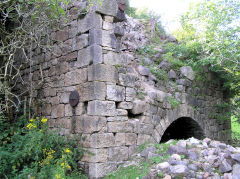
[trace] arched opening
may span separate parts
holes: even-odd
[[[164,133],[160,142],[165,142],[171,139],[178,139],[176,140],[183,139],[187,139],[191,137],[193,137],[199,139],[203,139],[205,135],[204,134],[203,130],[199,124],[197,122],[190,118],[186,117],[183,117],[176,120],[168,127]]]

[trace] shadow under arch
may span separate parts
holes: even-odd
[[[181,117],[171,123],[165,131],[161,139],[160,143],[165,142],[166,142],[171,139],[178,139],[176,140],[183,139],[187,139],[191,137],[198,138],[196,139],[201,139],[205,138],[205,135],[203,130],[201,126],[196,121],[189,117]]]

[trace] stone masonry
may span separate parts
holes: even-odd
[[[86,138],[83,142],[83,146],[95,155],[85,155],[80,162],[86,169],[90,178],[99,178],[117,169],[119,165],[128,160],[129,156],[136,150],[137,146],[149,141],[159,143],[166,129],[175,121],[183,117],[196,122],[206,137],[226,142],[230,141],[230,121],[217,121],[215,114],[219,113],[217,105],[223,102],[224,98],[220,83],[214,75],[205,69],[207,80],[203,82],[195,81],[195,74],[190,66],[182,67],[178,73],[169,67],[167,62],[163,61],[159,67],[167,71],[170,81],[166,83],[157,80],[147,67],[141,64],[135,55],[134,46],[130,38],[131,33],[123,31],[126,18],[124,12],[126,6],[124,0],[102,0],[102,5],[96,5],[84,16],[79,16],[79,9],[83,9],[87,6],[85,1],[78,1],[70,8],[71,22],[65,25],[62,30],[54,31],[51,35],[57,40],[52,54],[40,52],[35,53],[35,62],[32,68],[34,83],[38,84],[42,79],[40,74],[42,73],[44,84],[35,92],[33,97],[42,103],[38,109],[40,114],[49,118],[49,127],[54,128],[60,128],[62,134],[81,134]],[[78,105],[73,109],[69,103],[69,96],[72,91],[77,91],[80,97]],[[177,100],[179,104],[173,108],[170,100]],[[26,73],[30,69],[25,69]]]

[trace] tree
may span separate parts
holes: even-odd
[[[201,68],[202,65],[209,65],[211,70],[218,73],[224,82],[224,87],[229,90],[232,96],[240,92],[240,41],[239,37],[240,33],[240,1],[230,0],[204,0],[203,2],[192,4],[189,11],[182,16],[181,20],[182,28],[175,33],[178,39],[184,41],[187,47],[193,49],[197,54],[196,59],[191,59],[192,64]]]

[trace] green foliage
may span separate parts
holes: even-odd
[[[170,97],[168,97],[168,101],[171,105],[171,109],[172,107],[173,109],[179,106],[180,104],[180,102],[173,97],[168,96]]]
[[[142,90],[140,90],[136,92],[136,96],[137,98],[142,100],[145,99],[146,93]]]
[[[190,58],[187,59],[192,66],[200,68],[204,65],[209,66],[211,70],[217,73],[220,78],[222,78],[223,86],[230,96],[233,96],[239,93],[240,89],[240,74],[239,72],[240,68],[239,64],[240,58],[240,45],[239,34],[240,30],[239,26],[240,20],[240,2],[232,0],[227,1],[223,0],[216,1],[212,0],[205,0],[200,2],[193,4],[188,12],[182,16],[181,20],[182,28],[178,30],[175,34],[179,40],[184,41],[183,46],[185,45],[187,49],[190,49]]]
[[[154,145],[157,150],[157,153],[161,154],[166,152],[170,145],[176,145],[177,141],[175,140],[171,141],[173,142],[168,143],[164,143],[156,144]]]
[[[140,55],[152,57],[154,57],[158,51],[154,49],[154,46],[152,45],[147,45],[141,48],[137,49],[137,53]]]
[[[162,81],[166,82],[168,80],[168,76],[166,71],[161,69],[156,65],[153,65],[149,67],[151,73],[156,77],[158,81]]]
[[[20,117],[14,124],[9,122],[3,115],[1,115],[0,122],[0,129],[1,133],[0,138],[0,178],[16,178],[20,179],[31,178],[69,178],[86,178],[79,169],[76,162],[82,157],[84,151],[78,142],[82,138],[79,136],[73,138],[69,136],[59,136],[57,131],[49,131],[46,118],[42,118],[30,119],[30,121],[26,120],[25,116]]]
[[[232,137],[233,145],[239,147],[240,147],[240,123],[238,122],[239,120],[240,119],[236,118],[237,117],[233,115],[232,117],[231,115],[231,121],[232,133]]]

